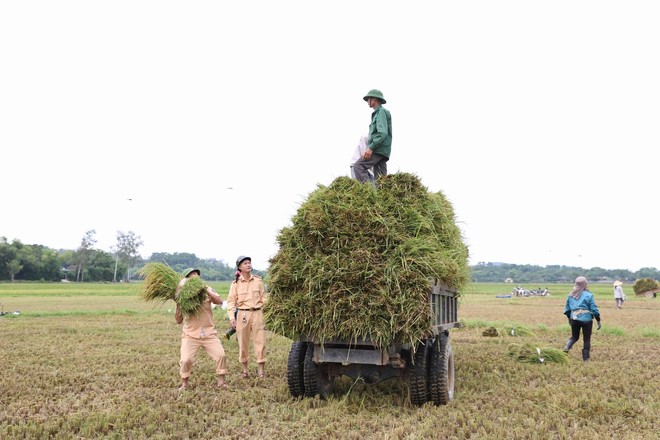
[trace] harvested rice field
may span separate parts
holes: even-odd
[[[581,340],[568,355],[567,362],[521,362],[509,354],[513,345],[560,349],[570,334],[563,310],[567,285],[548,286],[553,293],[551,297],[495,299],[496,295],[510,290],[510,285],[468,284],[463,293],[458,313],[465,327],[450,332],[455,359],[456,398],[446,406],[412,406],[406,381],[393,379],[372,386],[346,378],[340,379],[328,400],[290,398],[286,380],[286,362],[291,340],[269,332],[267,378],[241,378],[236,339],[222,341],[228,356],[229,390],[214,389],[213,362],[201,351],[191,377],[192,389],[179,393],[178,361],[181,328],[174,323],[172,300],[156,306],[139,298],[139,284],[24,284],[16,285],[0,283],[0,300],[4,311],[21,312],[0,317],[0,356],[3,366],[0,382],[0,439],[93,439],[98,438],[139,439],[213,438],[364,439],[511,439],[640,439],[657,438],[660,391],[656,374],[660,359],[660,300],[630,297],[621,310],[615,308],[609,287],[592,286],[603,318],[603,330],[594,333],[590,363],[580,361]],[[515,335],[483,336],[484,330],[491,329],[525,329]],[[219,331],[223,333],[229,322],[218,308],[214,314]],[[225,298],[229,284],[210,283]]]

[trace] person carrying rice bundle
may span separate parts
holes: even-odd
[[[183,324],[180,354],[180,362],[181,392],[190,386],[189,381],[196,354],[202,346],[210,358],[214,361],[218,388],[227,389],[225,377],[227,373],[225,351],[217,335],[217,331],[214,324],[211,303],[222,305],[222,298],[209,286],[203,287],[204,298],[199,309],[196,313],[183,313],[179,298],[186,294],[186,284],[189,287],[201,282],[201,270],[193,268],[186,270],[176,289],[175,294],[176,310],[175,317],[177,324]]]

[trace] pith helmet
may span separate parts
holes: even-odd
[[[380,99],[383,104],[387,103],[381,91],[376,89],[372,89],[363,98],[366,102],[369,97],[376,98]]]
[[[183,276],[187,278],[191,273],[196,272],[198,276],[201,276],[201,272],[199,269],[195,268],[188,268],[182,273],[185,275]]]
[[[236,261],[236,267],[238,268],[240,265],[244,260],[248,260],[251,261],[251,257],[245,256],[239,256]]]

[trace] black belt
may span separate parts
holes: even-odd
[[[240,309],[240,308],[237,310],[246,311],[257,311],[261,309],[261,307],[257,307],[259,308],[254,308]]]

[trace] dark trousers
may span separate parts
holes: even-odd
[[[580,336],[580,332],[582,329],[583,339],[583,350],[590,350],[591,336],[592,335],[593,321],[584,322],[576,319],[573,320],[571,325],[572,333],[571,340],[575,343],[579,340]]]
[[[387,174],[387,162],[389,158],[379,154],[374,153],[368,160],[361,158],[354,163],[353,168],[357,180],[361,182],[365,182],[370,180],[369,169],[373,167],[374,178],[378,179],[379,176]]]

